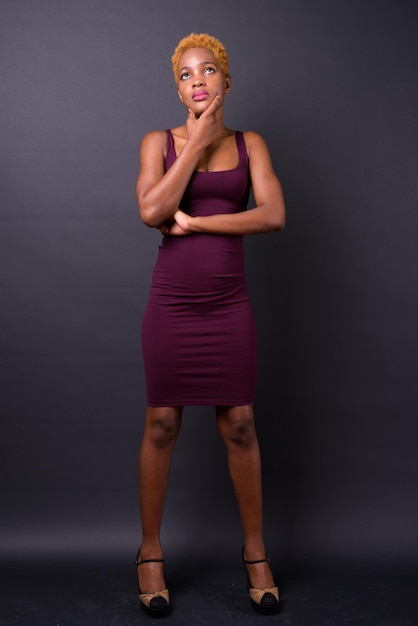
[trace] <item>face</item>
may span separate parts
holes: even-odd
[[[225,75],[214,54],[210,49],[202,48],[192,48],[184,52],[180,58],[179,63],[177,88],[180,99],[185,105],[197,114],[201,114],[209,105],[216,95],[220,94],[222,102],[225,93],[229,93],[231,84],[230,77]]]

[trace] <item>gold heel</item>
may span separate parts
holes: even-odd
[[[265,615],[278,613],[279,604],[279,590],[277,586],[271,588],[259,589],[253,587],[247,569],[246,565],[253,565],[258,563],[269,562],[268,558],[251,561],[245,559],[244,552],[245,548],[243,546],[242,551],[242,560],[247,576],[247,585],[253,610]]]
[[[142,608],[150,617],[159,618],[169,615],[170,607],[169,592],[167,588],[158,592],[150,593],[146,593],[142,592],[139,583],[139,578],[138,581],[138,595]],[[145,559],[141,560],[139,551],[136,560],[133,564],[138,567],[146,563],[152,563],[157,562],[164,563],[164,559]]]

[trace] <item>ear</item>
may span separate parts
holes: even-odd
[[[229,93],[231,90],[231,79],[230,75],[226,75],[225,80],[225,93]]]

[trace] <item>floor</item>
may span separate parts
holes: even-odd
[[[4,562],[0,568],[0,624],[10,626],[125,626],[163,622],[169,626],[254,626],[263,623],[299,626],[416,626],[418,622],[418,570],[411,568],[341,566],[309,566],[286,568],[276,576],[282,598],[280,614],[273,616],[261,616],[251,610],[245,586],[245,577],[239,562],[223,562],[213,556],[200,561],[198,569],[195,561],[190,558],[166,565],[166,575],[172,598],[172,613],[163,620],[151,619],[141,611],[136,595],[135,568],[129,563],[118,561],[89,562],[65,561],[58,563],[33,562],[23,563]]]

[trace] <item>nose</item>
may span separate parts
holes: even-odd
[[[193,80],[193,86],[197,86],[196,87],[204,85],[205,83],[203,75],[199,73],[196,73]]]

